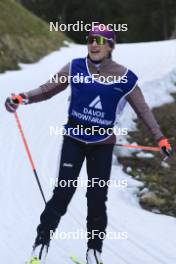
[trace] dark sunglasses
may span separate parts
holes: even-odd
[[[93,44],[94,41],[96,41],[97,45],[105,45],[107,41],[107,39],[101,36],[89,36],[85,39],[87,39],[87,43],[89,44]]]

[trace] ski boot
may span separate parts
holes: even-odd
[[[87,260],[86,264],[103,264],[102,260],[101,259],[101,254],[98,250],[92,249],[88,249],[87,251],[86,258],[86,262]]]
[[[50,241],[50,237],[45,235],[47,234],[43,232],[39,232],[37,236],[34,244],[33,247],[32,255],[30,261],[25,264],[44,264],[45,262],[48,251]]]

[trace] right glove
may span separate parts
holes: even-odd
[[[12,96],[7,98],[5,102],[5,106],[7,111],[11,113],[14,113],[16,111],[20,104],[25,104],[26,102],[26,100],[25,95],[24,97],[21,93],[20,95],[12,95]]]

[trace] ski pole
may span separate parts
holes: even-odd
[[[23,131],[21,123],[18,116],[16,112],[14,114],[16,120],[17,126],[19,130],[24,146],[29,160],[31,166],[36,180],[41,194],[45,204],[46,204],[46,200],[41,186],[37,172],[31,155],[26,139]]]
[[[115,146],[126,148],[137,149],[141,149],[147,151],[155,151],[159,152],[160,150],[160,148],[159,147],[155,147],[143,146],[138,145],[124,144],[115,144]]]

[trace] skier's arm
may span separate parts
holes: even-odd
[[[46,83],[42,85],[38,88],[24,93],[20,95],[24,96],[28,101],[28,104],[33,103],[39,102],[45,100],[46,100],[66,89],[68,85],[69,67],[69,63],[63,67],[59,72],[55,74],[53,78]],[[64,78],[61,77],[65,76],[64,77]]]
[[[158,124],[153,114],[148,105],[145,101],[144,97],[141,90],[137,85],[136,87],[130,94],[126,96],[126,99],[130,104],[138,116],[138,117],[142,119],[144,123],[148,128],[151,132],[154,137],[155,141],[158,143],[161,152],[164,156],[169,157],[172,155],[172,148],[167,138],[164,137],[163,133],[162,133]]]
[[[143,94],[141,90],[137,85],[136,87],[130,94],[126,96],[126,99],[134,110],[139,118],[141,119],[150,131],[154,137],[154,138],[157,142],[162,138],[164,138],[164,136],[160,129],[159,125],[156,120],[153,114],[145,100]]]
[[[58,93],[62,91],[68,86],[69,82],[68,83],[69,69],[69,63],[61,69],[52,79],[52,80],[42,85],[38,88],[30,91],[29,92],[21,93],[18,95],[14,95],[6,99],[5,104],[6,110],[12,113],[13,113],[17,110],[20,104],[29,104],[46,100],[50,98]],[[63,83],[63,79],[60,78],[64,76],[64,81]]]

